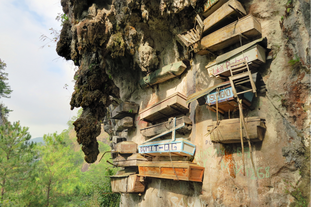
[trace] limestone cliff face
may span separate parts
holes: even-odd
[[[246,158],[246,175],[241,174],[241,149],[240,144],[225,145],[211,142],[206,130],[207,126],[216,119],[216,115],[204,106],[200,106],[195,102],[191,102],[189,116],[193,123],[191,140],[197,147],[194,161],[205,168],[203,184],[167,180],[151,179],[146,192],[140,197],[136,195],[122,195],[122,206],[289,206],[301,202],[309,203],[310,183],[310,136],[309,132],[310,102],[310,3],[305,0],[282,0],[276,1],[240,0],[248,14],[252,14],[261,24],[262,36],[267,38],[267,46],[268,50],[266,63],[260,66],[259,71],[267,90],[254,99],[251,110],[245,112],[246,116],[258,116],[266,119],[267,130],[263,142],[253,144],[253,154],[258,176],[255,177],[248,155]],[[72,108],[81,106],[84,110],[81,116],[74,124],[78,136],[77,142],[81,144],[87,162],[91,163],[95,162],[99,153],[96,138],[101,133],[101,122],[108,112],[107,108],[110,104],[122,101],[131,101],[137,103],[143,109],[178,91],[187,96],[211,86],[221,81],[209,77],[205,66],[227,50],[221,50],[202,56],[192,52],[178,41],[177,35],[194,27],[194,19],[198,13],[201,17],[206,0],[104,0],[60,0],[64,12],[70,19],[64,24],[57,47],[58,54],[68,60],[72,60],[79,68],[74,77],[76,81],[75,88],[70,104]],[[145,75],[162,67],[180,60],[188,60],[189,64],[186,71],[179,77],[153,87],[141,88],[139,82]],[[137,127],[129,132],[129,139],[140,144],[145,140],[139,129],[148,125],[136,117],[135,123]],[[239,44],[231,45],[230,49],[237,48]]]

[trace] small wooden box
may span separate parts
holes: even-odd
[[[139,105],[135,103],[131,102],[123,102],[112,111],[111,115],[111,119],[121,119],[127,116],[133,117],[134,115],[138,113],[138,111]]]
[[[116,152],[118,152],[122,154],[133,154],[137,152],[137,144],[135,142],[129,141],[122,141],[124,142],[117,143],[116,146]]]
[[[120,155],[113,160],[113,163],[118,167],[130,167],[139,166],[137,165],[143,162],[149,161],[152,159],[150,158],[146,158],[141,155],[142,154],[137,153],[125,158],[127,157],[120,156]]]
[[[112,192],[121,193],[140,193],[144,192],[145,188],[145,185],[141,182],[140,181],[140,177],[136,174],[121,174],[123,175],[119,175],[111,176],[111,182]]]
[[[184,115],[188,113],[190,111],[189,110],[186,104],[186,96],[182,95],[182,94],[178,92],[174,94],[155,104],[143,110],[139,113],[140,117],[140,119],[148,122],[152,122],[160,119],[165,118],[171,117],[175,115],[184,114]]]
[[[146,162],[142,164],[139,164],[139,174],[140,176],[151,177],[169,179],[178,180],[191,181],[198,182],[202,182],[205,168],[197,165],[196,163],[193,163],[185,161],[173,161],[171,162],[167,161],[165,161],[160,162]]]

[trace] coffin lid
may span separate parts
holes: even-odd
[[[218,64],[227,60],[236,55],[249,48],[258,43],[259,43],[264,47],[266,47],[267,39],[268,38],[264,37],[244,45],[233,50],[227,53],[221,55],[216,58],[213,62],[209,63],[206,67],[206,69]]]
[[[129,159],[126,160],[130,160],[128,161],[133,160],[148,161],[150,161],[148,159],[143,156],[139,153],[136,153],[134,154],[127,158]]]
[[[120,178],[127,177],[131,175],[136,174],[136,172],[128,172],[124,173],[117,175],[110,176],[110,178]]]
[[[189,96],[188,95],[187,102],[186,100],[187,105],[192,102],[210,93],[217,88],[222,87],[226,87],[224,86],[230,85],[230,81],[226,81],[226,82],[221,83],[208,88],[201,91],[199,91]]]

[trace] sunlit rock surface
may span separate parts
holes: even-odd
[[[252,143],[253,154],[257,176],[253,172],[248,149],[246,143],[245,164],[246,171],[244,176],[242,170],[241,144],[228,144],[212,143],[206,129],[211,122],[216,120],[216,114],[194,102],[189,105],[190,113],[186,115],[192,120],[193,125],[190,139],[197,147],[194,161],[205,168],[203,183],[154,179],[150,179],[146,192],[139,196],[135,194],[121,195],[121,206],[128,206],[292,206],[309,203],[310,185],[310,93],[310,4],[307,0],[281,1],[240,0],[248,15],[252,14],[261,24],[262,36],[267,38],[267,62],[260,66],[259,72],[266,87],[266,92],[258,95],[252,103],[252,110],[245,111],[245,116],[258,116],[265,119],[267,130],[263,142]],[[82,150],[85,154],[85,160],[89,163],[95,162],[99,153],[96,137],[100,134],[102,120],[110,111],[108,107],[114,100],[135,102],[143,109],[177,92],[188,96],[222,81],[209,77],[205,65],[227,50],[219,51],[203,56],[189,52],[178,40],[177,35],[193,28],[195,16],[202,13],[206,0],[152,0],[148,1],[136,0],[91,0],[61,0],[62,9],[70,19],[64,24],[57,47],[58,54],[68,60],[72,60],[79,68],[73,78],[76,82],[70,103],[71,107],[83,107],[83,114],[74,124],[77,135],[77,142],[82,145]],[[152,87],[141,88],[138,83],[145,75],[169,64],[187,59],[191,62],[187,70],[179,77]],[[138,114],[135,118],[136,127],[128,132],[128,139],[139,144],[145,140],[139,130],[149,124],[141,120]],[[228,50],[239,47],[239,43],[231,46]],[[239,117],[237,112],[234,118]],[[248,42],[243,38],[243,43]]]

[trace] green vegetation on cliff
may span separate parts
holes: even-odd
[[[11,124],[7,121],[4,126],[0,126],[0,188],[1,192],[0,197],[0,206],[85,206],[119,206],[119,195],[111,192],[110,180],[109,176],[115,174],[117,169],[112,167],[104,160],[107,156],[100,162],[89,166],[86,171],[81,169],[84,163],[82,155],[79,151],[74,151],[73,137],[69,137],[69,133],[73,130],[72,124],[73,120],[70,120],[68,129],[59,134],[56,133],[44,135],[43,139],[45,144],[37,144],[29,141],[31,137],[28,132],[28,128],[20,126],[18,122]],[[109,150],[109,146],[101,142],[100,147],[102,151]]]

